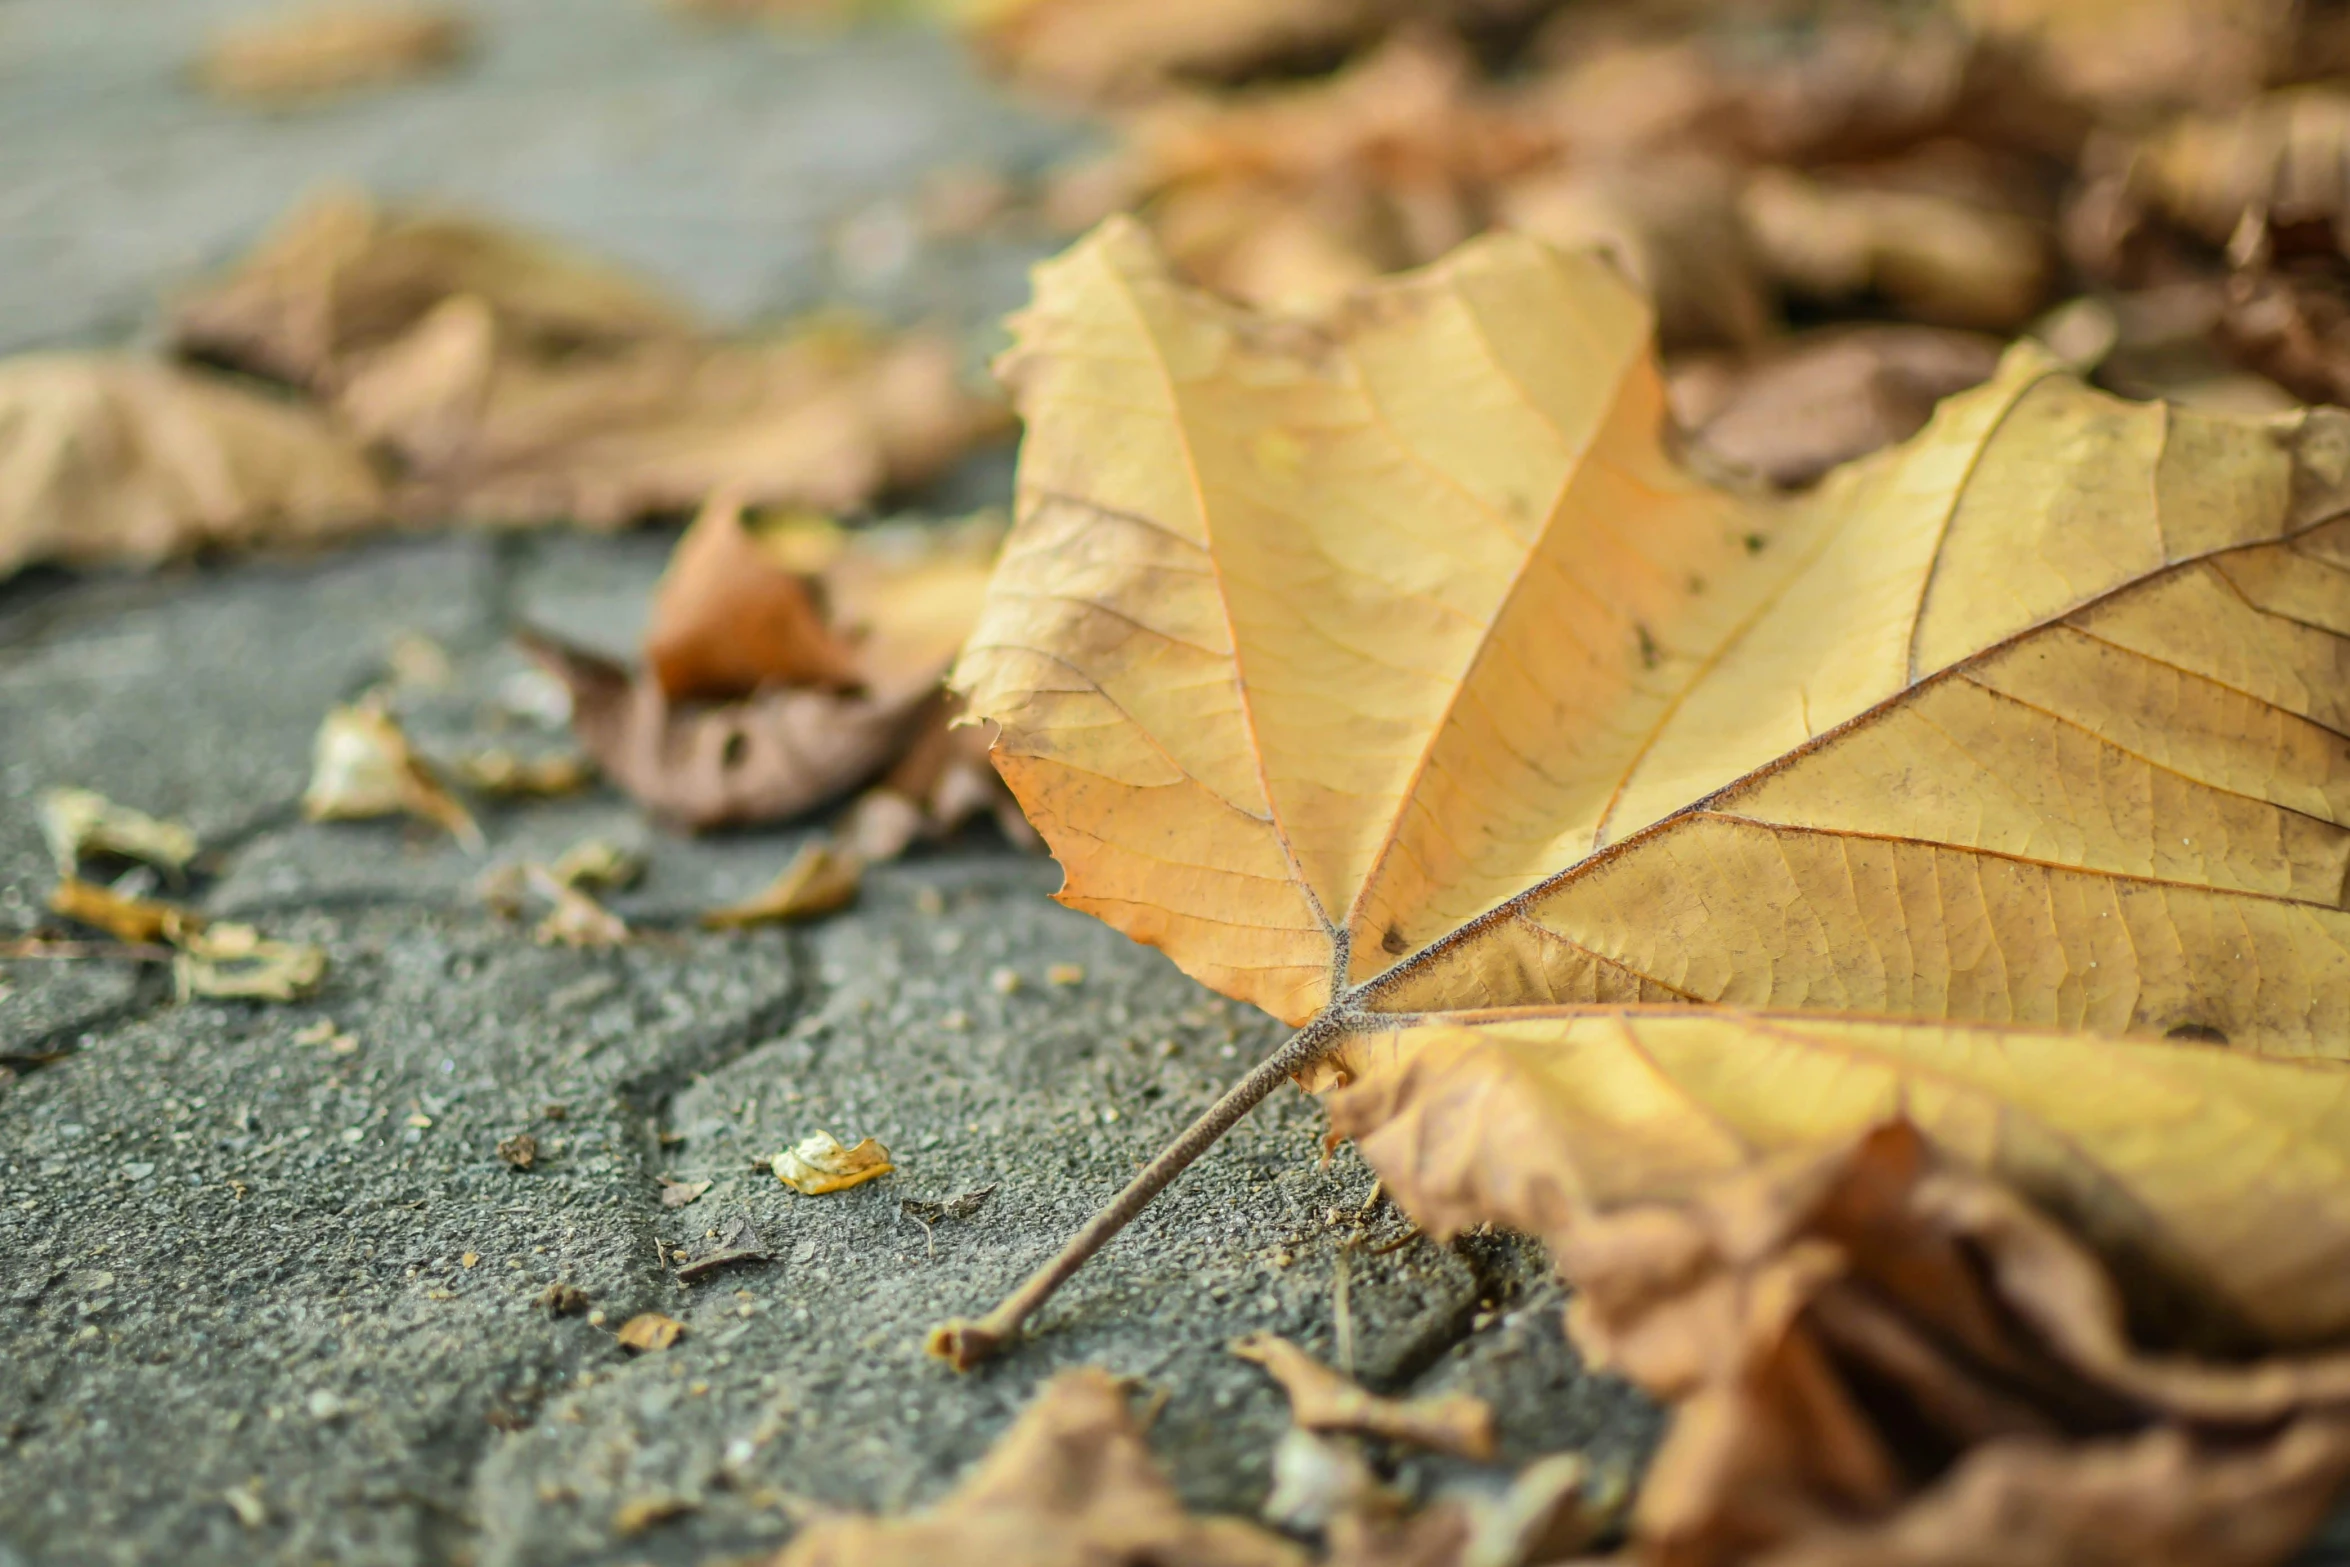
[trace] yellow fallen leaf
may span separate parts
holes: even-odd
[[[844,1147],[829,1132],[819,1131],[773,1156],[772,1170],[780,1181],[805,1195],[819,1195],[854,1187],[894,1170],[886,1149],[874,1138],[866,1137],[852,1147]]]
[[[856,898],[864,866],[855,855],[816,842],[804,845],[769,886],[745,901],[706,911],[698,922],[708,929],[739,929],[761,924],[809,919],[838,910]]]
[[[407,813],[442,827],[472,853],[485,847],[481,832],[466,808],[447,790],[429,764],[415,754],[399,724],[377,702],[365,701],[330,709],[318,731],[314,745],[312,777],[302,799],[304,815],[312,821],[363,820]]]
[[[1164,951],[1195,978],[1302,1028],[1121,1199],[1126,1213],[1288,1071],[1326,1088],[1395,1198],[1436,1233],[1493,1221],[1567,1234],[1580,1215],[1692,1194],[1752,1165],[1820,1153],[1906,1114],[1944,1156],[2063,1216],[2187,1344],[2303,1346],[2350,1333],[2350,1066],[2350,416],[2325,408],[2247,419],[2107,396],[2027,342],[1909,439],[1788,498],[1714,488],[1673,459],[1645,310],[1605,263],[1499,235],[1317,319],[1264,319],[1182,288],[1134,225],[1115,221],[1045,268],[1003,368],[1026,424],[1015,529],[954,682],[998,733],[996,763],[1067,873],[1061,899]],[[1105,1233],[1095,1228],[987,1320],[942,1326],[933,1347],[961,1365],[988,1354]],[[2279,1414],[2342,1407],[2307,1381]],[[1869,1504],[1889,1518],[1915,1486],[1905,1477]]]
[[[1403,1441],[1473,1459],[1491,1458],[1495,1445],[1493,1412],[1484,1400],[1462,1393],[1407,1400],[1379,1396],[1318,1361],[1296,1345],[1274,1334],[1259,1332],[1233,1342],[1231,1352],[1266,1369],[1290,1399],[1293,1424],[1308,1431],[1346,1431]]]
[[[685,1333],[685,1327],[679,1321],[659,1313],[647,1312],[634,1315],[622,1325],[616,1336],[621,1346],[643,1352],[659,1352],[671,1347]]]

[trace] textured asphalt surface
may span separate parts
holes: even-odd
[[[331,952],[325,987],[301,1003],[173,1002],[167,975],[121,962],[0,961],[0,1562],[683,1563],[771,1548],[813,1507],[905,1508],[938,1496],[1054,1369],[1098,1362],[1167,1392],[1156,1443],[1192,1502],[1246,1513],[1262,1504],[1283,1401],[1226,1341],[1268,1327],[1334,1355],[1341,1266],[1357,1370],[1387,1390],[1469,1387],[1496,1400],[1509,1464],[1567,1447],[1630,1460],[1654,1438],[1653,1410],[1573,1363],[1542,1258],[1504,1237],[1377,1250],[1406,1231],[1351,1149],[1323,1158],[1319,1108],[1287,1090],[1249,1119],[1048,1309],[1035,1342],[969,1378],[922,1358],[929,1323],[989,1304],[1279,1034],[1047,896],[1057,873],[980,833],[878,872],[853,911],[795,931],[703,934],[691,915],[764,884],[816,824],[691,841],[658,832],[612,794],[485,811],[486,856],[403,824],[307,825],[296,808],[320,714],[383,679],[403,638],[427,637],[449,653],[453,683],[399,698],[425,749],[551,744],[506,633],[524,619],[627,651],[669,540],[657,531],[616,538],[422,536],[320,556],[0,585],[0,939],[35,928],[50,874],[32,808],[43,788],[80,784],[196,827],[206,850],[187,898]],[[235,255],[303,191],[332,180],[472,205],[635,265],[728,323],[845,297],[892,318],[949,320],[981,356],[1043,238],[920,244],[909,213],[924,176],[963,165],[1032,169],[1082,135],[993,96],[937,39],[886,31],[817,39],[696,27],[640,0],[475,0],[482,48],[456,75],[291,116],[207,104],[180,74],[206,24],[250,8],[199,0],[0,0],[0,351],[139,342],[171,289]],[[651,871],[615,903],[642,935],[614,952],[541,947],[478,900],[482,868],[597,837],[643,849]],[[798,1198],[763,1169],[775,1150],[817,1129],[884,1140],[897,1173],[846,1194]],[[765,1256],[680,1285],[664,1258],[705,1249],[742,1220]],[[943,512],[1009,493],[1000,453],[911,505]],[[898,1206],[994,1185],[976,1216],[922,1230]],[[686,1324],[674,1349],[635,1357],[614,1336],[640,1310]],[[691,1206],[663,1208],[661,1177],[713,1183]],[[513,1170],[496,1145],[527,1131],[540,1153]],[[585,1297],[569,1315],[537,1304],[557,1284]]]

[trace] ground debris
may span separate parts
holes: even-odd
[[[218,97],[280,106],[391,83],[441,70],[458,61],[468,45],[470,29],[462,15],[437,7],[396,4],[339,3],[318,5],[240,24],[214,36],[194,66],[196,82]]]
[[[496,1154],[508,1166],[517,1170],[530,1170],[536,1162],[539,1150],[536,1138],[528,1133],[519,1133],[500,1140],[496,1146]]]
[[[688,1206],[709,1190],[714,1183],[708,1180],[696,1181],[678,1181],[666,1175],[658,1178],[660,1189],[659,1201],[662,1207],[672,1209]]]
[[[1496,1443],[1492,1410],[1482,1399],[1459,1393],[1400,1400],[1374,1394],[1278,1335],[1259,1331],[1232,1343],[1232,1352],[1263,1367],[1279,1383],[1291,1401],[1293,1423],[1309,1431],[1345,1431],[1402,1441],[1473,1459],[1491,1458]]]
[[[805,1195],[819,1195],[854,1187],[891,1172],[894,1168],[886,1149],[873,1137],[864,1138],[852,1147],[844,1147],[829,1131],[818,1131],[774,1156],[770,1167],[780,1181]]]
[[[485,845],[481,831],[466,808],[450,793],[429,764],[415,753],[399,724],[377,699],[332,708],[321,724],[315,741],[312,778],[302,800],[304,815],[312,821],[361,820],[408,814],[445,829],[469,852],[479,853]]]
[[[617,1341],[624,1347],[642,1352],[657,1353],[673,1346],[685,1332],[684,1324],[661,1313],[645,1312],[633,1316],[624,1323],[616,1335]]]
[[[61,878],[76,876],[84,856],[110,856],[150,864],[176,877],[184,872],[199,850],[195,832],[180,823],[161,819],[114,803],[91,789],[58,788],[45,791],[38,802],[42,831]]]
[[[752,1222],[745,1216],[738,1215],[730,1219],[708,1247],[692,1254],[684,1247],[672,1247],[671,1258],[679,1281],[689,1282],[736,1263],[769,1261],[771,1257]]]
[[[698,922],[707,929],[741,929],[756,925],[814,918],[845,907],[857,897],[864,865],[855,854],[820,843],[804,844],[770,885],[747,900],[706,911]]]

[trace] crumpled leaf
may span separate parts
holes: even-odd
[[[891,1172],[894,1168],[886,1149],[875,1139],[867,1136],[852,1147],[844,1147],[827,1131],[818,1131],[774,1156],[771,1167],[779,1180],[804,1195],[820,1195],[857,1186]]]
[[[1836,466],[1906,439],[1923,427],[1939,400],[1989,379],[1997,367],[2001,344],[1987,336],[1933,327],[1884,324],[1824,328],[1787,339],[1744,361],[1723,357],[1686,360],[1673,367],[1667,387],[1673,415],[1694,449],[1724,468],[1755,473],[1778,485],[1794,487],[1811,483]]]
[[[2263,84],[2273,66],[2284,62],[2295,38],[2296,6],[2292,0],[1956,0],[1955,9],[1979,34],[2021,55],[2040,79],[2065,96],[2099,108],[2123,113],[2238,100]]]
[[[433,6],[341,3],[320,5],[233,26],[212,39],[194,68],[197,82],[222,98],[273,104],[299,102],[424,75],[453,64],[467,48],[469,31],[462,16]]]
[[[822,321],[770,341],[721,342],[683,337],[656,339],[593,356],[544,354],[513,338],[486,301],[464,294],[440,304],[403,339],[358,366],[337,402],[354,429],[398,458],[409,476],[401,501],[409,512],[525,524],[559,519],[609,529],[648,514],[684,511],[723,491],[757,503],[852,511],[882,493],[931,478],[1002,425],[1000,409],[963,387],[958,351],[945,338],[918,334],[889,339],[846,322]]]
[[[298,383],[332,402],[342,420],[400,467],[399,510],[415,518],[618,526],[646,514],[690,510],[722,490],[754,503],[849,509],[933,475],[1003,423],[1000,407],[964,388],[955,346],[934,334],[884,335],[844,320],[818,319],[773,340],[722,341],[706,334],[688,313],[632,278],[483,222],[447,214],[380,210],[362,196],[336,191],[304,205],[237,270],[180,302],[173,333],[182,352]]]
[[[1639,1500],[1632,1525],[1646,1559],[1682,1562],[1882,1563],[2277,1560],[2321,1516],[2350,1467],[2350,1356],[2236,1365],[2151,1358],[2130,1344],[2115,1283],[2084,1247],[2001,1185],[1932,1152],[1915,1127],[1894,1121],[1824,1154],[1732,1168],[1681,1198],[1532,1213],[1578,1285],[1569,1323],[1588,1362],[1630,1376],[1676,1402],[1676,1419]],[[1503,1204],[1561,1194],[1515,1177],[1489,1195]]]
[[[574,846],[551,867],[525,861],[498,867],[483,877],[479,890],[485,902],[506,918],[517,918],[533,898],[548,908],[533,932],[535,942],[579,948],[606,948],[626,944],[631,934],[625,921],[602,905],[584,889],[593,886],[623,886],[642,870],[641,863],[592,840]]]
[[[782,819],[801,813],[872,777],[945,722],[936,698],[938,682],[979,610],[1001,524],[984,516],[947,529],[867,529],[834,546],[811,541],[810,529],[786,530],[762,546],[731,499],[714,500],[680,546],[688,565],[663,585],[648,646],[664,650],[669,674],[690,692],[731,692],[756,675],[751,694],[726,701],[674,700],[662,681],[534,633],[521,638],[527,651],[571,690],[574,733],[609,777],[658,816],[692,827]],[[764,637],[739,636],[738,620],[751,600],[824,606],[824,618],[773,619]],[[936,791],[950,758],[943,755],[905,787]],[[850,690],[791,682],[835,679],[835,666],[856,681]],[[751,580],[748,586],[707,587],[724,576]],[[912,797],[925,811],[957,802]],[[700,563],[731,562],[731,572],[711,574]],[[739,639],[731,654],[717,651],[731,636]],[[819,636],[822,651],[810,652],[806,639]]]
[[[178,300],[171,326],[179,350],[334,396],[365,361],[404,339],[447,299],[468,298],[486,306],[504,336],[536,353],[598,356],[651,341],[692,336],[697,327],[689,313],[633,278],[504,227],[455,214],[382,209],[360,192],[337,187],[298,205],[254,251],[227,274]]]
[[[174,984],[181,1000],[197,997],[292,1002],[312,992],[324,978],[328,965],[327,953],[315,945],[269,939],[251,925],[217,922],[192,931],[183,931],[176,939],[181,949],[174,961]]]
[[[442,784],[433,768],[414,752],[399,724],[378,701],[366,700],[329,709],[315,737],[312,776],[302,798],[303,815],[312,821],[364,820],[406,814],[442,827],[469,852],[481,852],[486,842],[468,810]]]
[[[1360,35],[1392,8],[1376,0],[1205,0],[1180,7],[1144,0],[998,0],[973,12],[968,33],[982,56],[1030,88],[1093,101],[1133,96],[1161,87],[1172,78],[1197,74],[1227,74],[1269,57],[1315,51]]]
[[[831,1516],[807,1526],[774,1560],[774,1567],[932,1567],[941,1560],[985,1562],[994,1567],[1054,1567],[1079,1562],[1107,1567],[1303,1567],[1308,1559],[1300,1548],[1239,1519],[1190,1516],[1153,1461],[1117,1378],[1091,1367],[1060,1373],[1044,1388],[988,1454],[935,1509],[903,1519]]]
[[[1293,1424],[1309,1431],[1346,1431],[1406,1442],[1472,1459],[1491,1458],[1496,1443],[1492,1410],[1482,1399],[1462,1393],[1399,1400],[1371,1393],[1345,1375],[1326,1366],[1294,1344],[1272,1333],[1258,1332],[1232,1343],[1231,1352],[1265,1368],[1290,1399]]]
[[[2340,672],[2350,653],[2350,418],[2325,408],[2249,420],[2113,399],[2026,342],[1910,439],[1789,498],[1717,489],[1674,463],[1643,310],[1606,263],[1494,236],[1318,321],[1268,321],[1181,288],[1132,224],[1114,223],[1046,268],[1004,368],[1026,422],[1016,526],[954,683],[999,731],[997,766],[1065,867],[1064,904],[1094,912],[1217,989],[1342,1042],[1308,1080],[1351,1087],[1344,1124],[1413,1217],[1437,1230],[1499,1219],[1556,1234],[1581,1209],[1675,1200],[1760,1161],[1831,1149],[1904,1110],[1944,1156],[2009,1184],[2127,1269],[2127,1289],[2172,1346],[2276,1349],[2350,1334],[2350,1191],[2338,1174],[2350,1056],[2350,790]],[[1875,1493],[1888,1519],[1917,1491],[1914,1476]]]
[[[149,565],[213,545],[308,544],[347,536],[381,521],[387,505],[380,484],[355,444],[313,411],[266,397],[225,378],[116,356],[43,354],[0,360],[0,580],[34,563]]]
[[[750,898],[705,912],[698,923],[709,929],[739,929],[767,923],[781,923],[817,917],[845,907],[857,897],[864,864],[855,854],[839,851],[819,842],[804,845],[769,886]]]
[[[96,792],[79,788],[57,788],[45,791],[38,801],[42,832],[60,875],[71,878],[85,856],[96,855],[138,860],[176,876],[184,873],[200,847],[195,833],[182,823],[161,819],[111,801]]]
[[[828,519],[811,514],[755,523],[732,496],[714,498],[679,540],[657,585],[644,645],[646,663],[671,699],[743,696],[768,683],[850,690],[866,683],[851,642],[828,624],[817,581],[819,573],[837,564],[848,545],[842,531]]]

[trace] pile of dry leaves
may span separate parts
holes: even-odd
[[[722,491],[748,504],[850,511],[933,476],[1004,425],[1000,403],[966,385],[957,344],[938,333],[883,334],[845,318],[816,318],[775,336],[720,338],[639,281],[489,223],[443,214],[383,210],[356,194],[334,193],[305,204],[240,267],[175,302],[169,335],[181,363],[64,354],[0,361],[0,576],[35,562],[149,562],[214,544],[300,542],[392,525],[572,523],[599,528],[692,511]]]
[[[1261,306],[1314,307],[1378,275],[1430,262],[1496,225],[1609,252],[1656,302],[1676,415],[1697,450],[1727,467],[1794,484],[1918,429],[1937,398],[1988,377],[2002,337],[2064,325],[2058,349],[2118,391],[2263,411],[2350,391],[2350,273],[2341,256],[2350,95],[2322,78],[2350,67],[2350,29],[2334,7],[2291,0],[2157,0],[2104,6],[2065,0],[1742,0],[1705,6],[1682,0],[1291,0],[1171,7],[1145,0],[1019,0],[984,8],[970,27],[979,54],[1021,85],[1093,108],[1118,131],[1117,151],[1054,178],[1036,202],[1072,233],[1117,210],[1139,214],[1186,277]],[[2083,296],[2094,304],[2042,323],[2045,312]]]

